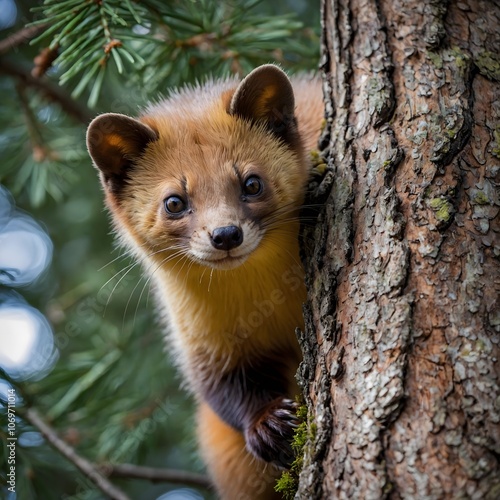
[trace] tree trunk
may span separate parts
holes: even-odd
[[[305,229],[305,257],[310,302],[305,306],[306,330],[300,337],[305,357],[298,375],[306,391],[311,421],[297,498],[404,499],[465,498],[500,499],[500,391],[499,384],[500,296],[499,181],[500,167],[500,4],[493,0],[323,0],[323,68],[327,118],[321,144],[329,170],[310,201],[325,203],[316,227]]]

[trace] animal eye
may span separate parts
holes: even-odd
[[[243,189],[245,194],[249,196],[256,196],[261,193],[263,188],[263,184],[260,178],[256,176],[250,176],[244,183],[244,187]]]
[[[165,209],[168,214],[178,215],[185,211],[187,207],[186,204],[180,197],[174,195],[165,199],[164,202]]]

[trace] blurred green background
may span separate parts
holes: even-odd
[[[156,321],[147,278],[114,242],[98,179],[85,149],[85,130],[90,118],[105,110],[136,115],[141,106],[168,93],[171,87],[200,80],[209,75],[245,74],[259,64],[275,61],[291,72],[315,69],[319,58],[319,0],[245,1],[95,1],[74,0],[37,2],[0,0],[0,191],[0,404],[3,408],[0,415],[0,495],[10,499],[97,499],[105,496],[45,441],[21,414],[30,405],[80,454],[95,463],[129,463],[204,473],[196,451],[192,402],[179,386],[181,382],[170,362],[161,329]],[[132,499],[212,498],[206,490],[165,483],[113,479]],[[16,494],[7,490],[8,427],[5,408],[8,388],[16,388]],[[27,25],[31,26],[22,44],[16,36]]]

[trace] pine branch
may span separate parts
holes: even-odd
[[[31,407],[27,409],[18,409],[19,415],[40,431],[43,436],[52,447],[72,463],[104,493],[113,500],[128,500],[127,495],[108,481],[107,477],[149,480],[154,483],[161,482],[167,482],[177,484],[186,484],[212,491],[213,487],[209,479],[204,475],[186,471],[139,466],[131,464],[107,464],[97,465],[80,456],[71,446],[60,438],[52,427],[42,419],[37,410]]]
[[[17,78],[27,86],[37,89],[43,95],[50,100],[59,103],[66,113],[87,126],[93,116],[88,109],[81,106],[67,94],[54,85],[46,79],[42,78],[35,78],[27,71],[19,65],[4,58],[0,58],[0,72]]]
[[[21,82],[17,82],[16,89],[26,121],[27,128],[30,139],[34,159],[38,162],[41,162],[52,155],[51,151],[46,146],[42,134],[40,125],[33,110],[30,105],[29,100],[26,94],[26,88]]]
[[[128,496],[104,477],[95,465],[84,458],[77,454],[75,450],[58,436],[51,426],[45,422],[34,408],[29,408],[26,410],[18,411],[20,415],[28,421],[32,425],[37,428],[49,444],[71,462],[87,477],[106,495],[113,500],[129,500]]]
[[[177,86],[188,81],[193,81],[209,73],[219,76],[229,73],[246,73],[260,63],[276,60],[286,63],[287,53],[293,53],[305,59],[315,56],[318,43],[301,31],[303,26],[291,12],[280,16],[250,13],[262,0],[234,0],[226,2],[163,2],[156,0],[133,2],[129,0],[107,0],[103,2],[83,2],[79,0],[60,2],[45,0],[44,4],[33,9],[42,13],[45,19],[41,21],[50,26],[31,43],[46,40],[50,48],[59,47],[59,52],[54,64],[62,71],[59,84],[64,85],[79,78],[72,92],[74,98],[89,90],[88,105],[94,107],[110,69],[128,78],[131,73],[140,85],[151,93],[167,85]]]
[[[12,34],[0,42],[0,56],[23,44],[28,42],[43,32],[47,28],[48,24],[43,24],[35,26],[29,26],[22,29]]]
[[[206,476],[186,471],[159,468],[139,466],[131,464],[104,464],[98,468],[103,474],[109,477],[141,479],[148,480],[154,483],[159,482],[167,482],[177,484],[188,484],[208,490],[213,490],[212,484]]]

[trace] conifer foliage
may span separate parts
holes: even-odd
[[[284,3],[272,6],[263,5],[261,0],[235,0],[228,2],[209,0],[172,1],[166,2],[151,0],[142,2],[113,0],[97,1],[73,0],[60,1],[46,0],[43,4],[27,10],[25,15],[35,19],[27,24],[29,36],[29,47],[20,46],[20,40],[5,40],[0,52],[3,56],[1,71],[15,78],[5,82],[4,91],[11,90],[14,82],[16,98],[13,102],[5,102],[3,112],[18,116],[9,131],[11,139],[0,145],[8,161],[0,170],[0,182],[10,182],[15,192],[28,187],[31,202],[36,206],[42,204],[47,194],[60,201],[68,183],[75,182],[79,177],[64,166],[86,158],[85,152],[74,146],[82,124],[75,127],[75,121],[87,123],[94,109],[108,110],[111,103],[134,112],[136,106],[169,90],[169,88],[204,79],[207,75],[220,76],[231,74],[244,75],[259,64],[274,61],[294,70],[316,67],[318,48],[317,37]],[[124,88],[135,95],[133,102],[119,97]],[[29,56],[22,66],[13,53]],[[57,133],[61,126],[67,133],[66,140]],[[56,81],[69,95],[54,86]],[[31,143],[31,150],[19,145]],[[22,114],[14,113],[14,109],[22,109]],[[44,168],[35,167],[42,162]]]
[[[52,345],[39,346],[36,356],[44,357],[46,369],[27,378],[6,369],[0,372],[0,440],[3,452],[0,457],[0,491],[7,494],[7,447],[6,390],[13,387],[16,392],[16,495],[22,499],[47,499],[154,498],[183,484],[195,489],[193,498],[212,498],[194,445],[192,403],[186,398],[168,358],[160,328],[155,321],[149,281],[130,257],[114,249],[98,181],[85,148],[85,129],[94,115],[109,111],[135,115],[141,107],[169,92],[170,88],[212,76],[243,75],[259,64],[275,61],[288,70],[315,69],[318,59],[319,3],[282,0],[271,3],[254,0],[217,1],[213,0],[72,0],[35,2],[10,0],[17,10],[17,18],[0,32],[0,182],[14,197],[0,204],[0,237],[7,217],[28,213],[49,233],[55,250],[50,272],[29,287],[2,279],[11,271],[0,268],[0,308],[8,302],[37,309],[49,325]],[[152,473],[160,482],[130,478],[151,478]],[[154,471],[136,466],[157,467]]]

